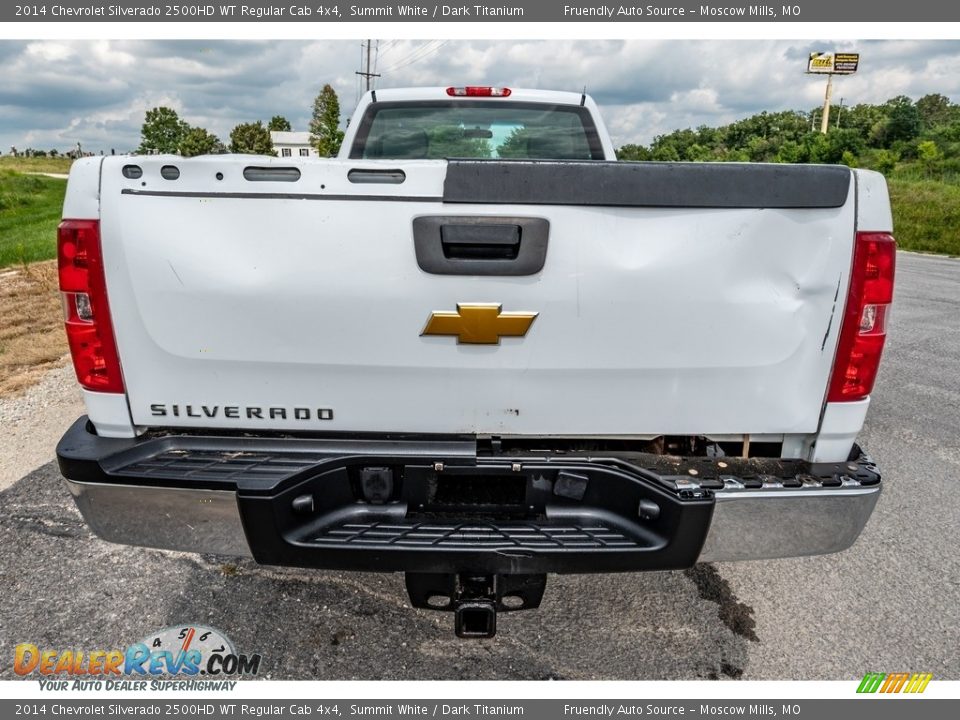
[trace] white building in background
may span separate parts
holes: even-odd
[[[311,146],[309,132],[271,131],[270,133],[272,142],[277,156],[282,158],[299,157],[317,157],[317,153],[315,148]]]

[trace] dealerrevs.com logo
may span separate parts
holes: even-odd
[[[193,624],[164,628],[123,649],[99,650],[43,649],[32,643],[20,643],[15,647],[14,670],[18,676],[37,676],[44,690],[88,689],[101,690],[185,689],[230,690],[236,683],[235,678],[255,676],[260,670],[261,654],[238,654],[233,644],[223,633],[213,628]],[[188,680],[170,680],[171,676]]]

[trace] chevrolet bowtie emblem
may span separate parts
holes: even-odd
[[[444,311],[433,311],[421,335],[428,336],[457,336],[458,343],[471,344],[499,344],[501,337],[524,337],[538,313],[534,312],[502,312],[502,305],[493,303],[458,304],[456,312]]]

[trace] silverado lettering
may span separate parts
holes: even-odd
[[[231,405],[226,406],[212,405],[171,404],[157,403],[150,405],[150,414],[154,417],[217,418],[218,417],[266,420],[285,420],[290,419],[302,421],[317,419],[326,421],[333,420],[333,412],[332,408],[282,407]]]

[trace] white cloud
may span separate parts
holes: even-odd
[[[916,98],[935,91],[960,101],[960,42],[956,41],[645,41],[436,41],[382,40],[377,58],[380,87],[475,83],[576,90],[585,87],[599,101],[616,143],[648,142],[655,136],[677,128],[728,122],[763,110],[810,109],[822,102],[824,79],[803,74],[807,52],[826,49],[861,51],[861,73],[836,80],[834,94],[847,105],[882,102],[900,93]],[[187,122],[206,127],[225,140],[234,124],[284,115],[299,129],[306,129],[314,97],[324,83],[331,83],[339,93],[344,117],[349,116],[360,90],[361,41],[55,41],[0,41],[4,72],[0,77],[0,147],[70,148],[80,141],[85,148],[122,151],[136,147],[145,110],[162,103],[175,108]]]

